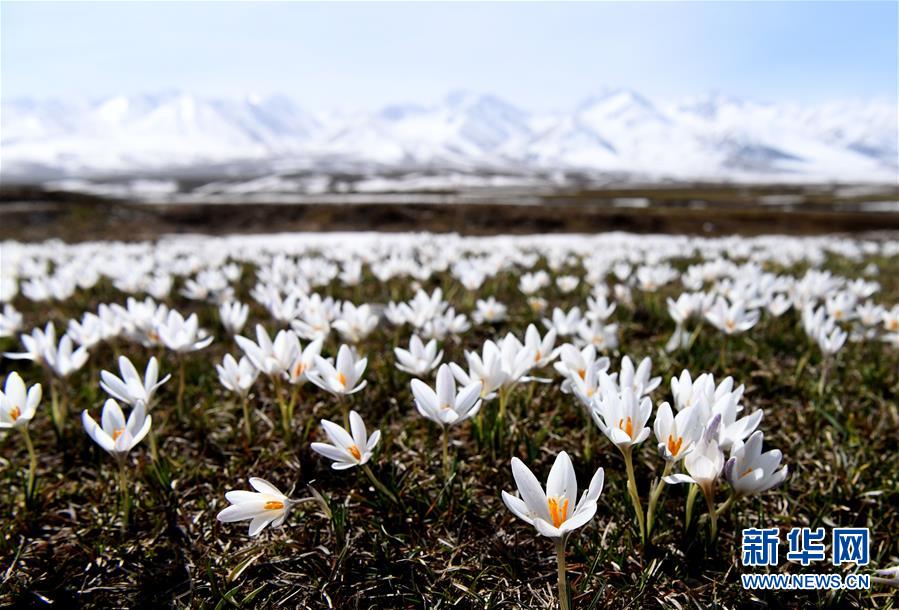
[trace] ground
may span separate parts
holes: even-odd
[[[739,531],[747,526],[864,526],[872,528],[871,568],[899,564],[899,469],[895,458],[899,433],[899,353],[880,343],[849,344],[840,354],[822,395],[818,394],[821,360],[791,312],[723,345],[718,332],[702,332],[689,353],[666,354],[662,348],[674,327],[663,305],[675,287],[638,297],[635,310],[620,307],[614,316],[621,325],[621,348],[610,355],[616,371],[622,355],[653,357],[653,373],[664,377],[653,401],[670,400],[669,379],[683,369],[731,376],[746,386],[744,405],[763,409],[766,447],[781,448],[792,473],[783,487],[739,503],[721,521],[718,543],[709,542],[704,516],[684,531],[685,485],[667,488],[652,544],[641,546],[627,492],[624,463],[618,451],[586,420],[583,410],[554,384],[521,387],[510,397],[508,426],[492,425],[494,409],[486,409],[480,430],[468,422],[452,430],[453,475],[443,476],[439,431],[413,408],[408,375],[395,369],[391,348],[409,338],[385,325],[359,347],[369,358],[368,387],[351,398],[351,405],[384,434],[373,461],[373,471],[401,500],[396,505],[377,493],[358,469],[338,472],[308,447],[319,436],[318,419],[341,417],[337,400],[307,385],[299,396],[293,440],[285,443],[268,383],[254,385],[256,440],[248,446],[240,422],[240,408],[219,384],[212,364],[238,348],[221,334],[212,308],[176,296],[168,303],[185,313],[193,310],[220,338],[209,348],[185,359],[187,384],[183,414],[175,410],[177,375],[164,386],[153,416],[160,457],[154,464],[146,441],[132,452],[127,466],[134,499],[132,523],[124,532],[119,523],[115,462],[89,440],[78,418],[85,407],[97,418],[104,396],[96,382],[99,368],[114,369],[114,355],[122,352],[143,364],[151,353],[132,344],[102,345],[66,386],[70,412],[62,438],[57,438],[44,411],[31,425],[39,458],[38,492],[25,506],[22,482],[28,455],[18,433],[0,439],[0,478],[3,482],[0,605],[28,607],[124,607],[545,608],[555,603],[556,574],[553,544],[506,510],[499,492],[515,489],[508,461],[518,455],[543,480],[559,450],[570,452],[582,486],[599,465],[605,467],[606,481],[595,520],[568,541],[568,567],[575,608],[718,607],[897,607],[893,591],[880,587],[864,592],[747,593],[740,586]],[[221,524],[215,518],[229,489],[246,489],[248,476],[262,476],[304,501],[295,508],[284,525],[248,539],[245,523]],[[478,295],[492,294],[510,306],[510,321],[493,329],[468,332],[462,344],[447,342],[445,361],[463,362],[463,350],[478,348],[486,338],[522,331],[534,317],[516,289],[517,276],[505,272],[485,283]],[[104,281],[92,292],[47,307],[16,300],[29,328],[53,319],[58,327],[103,302],[123,302],[125,297]],[[359,289],[328,287],[334,297],[373,302],[412,297],[409,283],[395,280],[384,286],[368,274]],[[637,452],[637,477],[643,499],[662,464],[649,441]],[[899,260],[880,260],[881,303],[899,303]],[[825,266],[845,276],[859,276],[868,261],[831,260]],[[444,277],[445,294],[464,311],[474,296]],[[584,303],[586,288],[574,294],[546,293],[551,307]],[[40,369],[2,360],[2,373],[18,369],[28,382],[44,381]],[[780,561],[781,572],[845,571],[826,564],[807,567]],[[163,372],[177,373],[179,363],[160,351]],[[238,297],[249,304],[250,274],[245,273]],[[250,321],[271,319],[255,304]],[[17,342],[5,339],[2,349],[17,349]],[[325,351],[337,350],[332,337]]]

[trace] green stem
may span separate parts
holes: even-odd
[[[663,478],[669,475],[674,465],[674,461],[666,461],[665,467],[660,477],[656,482],[652,489],[647,510],[646,533],[647,539],[651,541],[651,535],[655,519],[655,510],[663,490],[666,484]]]
[[[119,460],[119,490],[121,495],[122,527],[123,531],[128,529],[130,506],[130,496],[126,468],[126,458],[122,457]]]
[[[382,483],[375,477],[367,464],[363,464],[362,469],[374,487],[392,502],[398,504],[399,502],[396,496]]]
[[[826,385],[827,378],[829,366],[829,357],[825,356],[825,357],[822,363],[822,368],[821,375],[819,381],[817,390],[819,396],[823,396]]]
[[[33,494],[37,463],[37,458],[27,425],[20,428],[22,432],[29,455],[29,467],[26,492],[27,490],[26,498],[30,498]]]
[[[443,463],[444,477],[449,480],[450,472],[450,465],[448,448],[449,440],[449,428],[444,425],[442,433],[442,451]]]
[[[687,530],[691,524],[694,505],[700,488],[695,484],[691,484],[688,494],[686,504],[686,512],[684,529]]]
[[[246,393],[242,398],[242,407],[244,422],[245,432],[248,443],[252,443],[253,434],[249,408],[249,397]]]
[[[628,481],[628,489],[634,508],[636,514],[639,527],[641,542],[645,544],[646,538],[646,528],[642,506],[637,487],[634,471],[632,456],[632,447],[622,450],[625,459]]]
[[[53,377],[50,381],[51,399],[51,420],[53,427],[58,439],[61,440],[62,436],[62,422],[59,407],[59,394],[57,386],[57,380]]]
[[[559,600],[561,610],[570,610],[566,572],[565,549],[565,539],[563,537],[556,540],[557,570],[558,578]]]
[[[708,490],[703,489],[703,493],[705,497],[709,514],[710,532],[711,541],[714,542],[717,537],[717,513],[714,501],[714,492],[710,486]]]
[[[185,387],[185,362],[183,358],[180,358],[179,369],[179,383],[177,393],[177,400],[176,407],[179,419],[183,419],[183,402]]]
[[[725,514],[729,511],[737,497],[736,493],[732,493],[725,502],[725,503],[718,507],[716,511],[716,516],[721,516]]]
[[[506,405],[508,391],[506,387],[501,387],[499,390],[499,411],[498,415],[500,423],[505,421]]]

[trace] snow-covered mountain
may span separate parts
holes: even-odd
[[[609,90],[585,100],[570,112],[531,113],[493,96],[456,92],[435,105],[394,105],[369,113],[313,113],[282,96],[263,98],[252,96],[237,100],[208,99],[182,92],[140,96],[119,96],[90,102],[22,99],[3,102],[0,117],[0,159],[3,177],[39,179],[117,174],[132,175],[196,169],[209,175],[240,162],[259,169],[300,167],[331,172],[362,168],[372,173],[400,171],[416,166],[451,171],[569,171],[631,175],[642,179],[785,180],[896,183],[899,166],[896,105],[884,102],[846,102],[807,106],[757,103],[714,95],[675,102],[656,102],[630,90]]]

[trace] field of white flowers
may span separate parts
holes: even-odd
[[[774,607],[894,608],[899,577],[899,409],[899,241],[832,237],[701,238],[620,234],[474,238],[435,234],[312,233],[221,237],[179,236],[151,242],[1,243],[0,476],[3,480],[0,601],[4,606],[441,608]],[[741,563],[741,530],[797,527],[870,527],[870,565],[744,567]],[[855,572],[873,576],[870,591],[744,592],[741,572]]]

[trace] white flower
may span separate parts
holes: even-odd
[[[635,370],[633,363],[628,355],[623,357],[618,378],[618,384],[620,388],[630,388],[636,396],[644,396],[649,394],[657,388],[661,382],[661,376],[651,377],[652,360],[647,356],[643,359]]]
[[[604,470],[600,467],[593,476],[587,490],[577,499],[577,482],[573,466],[567,453],[562,451],[557,457],[549,473],[545,491],[529,468],[517,458],[512,458],[511,465],[513,475],[520,498],[502,490],[503,501],[512,513],[527,523],[533,525],[541,535],[552,538],[565,538],[574,530],[588,523],[593,517],[597,509],[597,502],[602,490],[604,481]]]
[[[20,340],[26,351],[16,353],[7,352],[3,355],[8,359],[26,360],[30,360],[38,364],[44,364],[46,351],[53,349],[56,344],[56,332],[52,322],[48,322],[45,329],[34,328],[30,334],[24,334],[20,335]]]
[[[650,433],[650,429],[646,426],[652,410],[652,404],[650,399],[646,397],[639,399],[630,386],[625,387],[619,392],[614,390],[614,385],[604,373],[600,377],[601,395],[593,401],[591,414],[595,422],[602,432],[620,449],[625,450],[632,446],[644,442]]]
[[[352,343],[357,343],[364,339],[377,327],[378,321],[378,317],[371,312],[371,306],[367,304],[356,306],[348,301],[343,302],[340,317],[330,325],[337,330],[344,339]]]
[[[287,372],[289,383],[295,385],[304,383],[309,380],[308,373],[315,367],[315,359],[320,356],[323,346],[323,342],[320,338],[311,342],[304,348],[298,343],[301,348],[294,361]]]
[[[60,340],[58,347],[50,345],[46,346],[44,354],[44,361],[49,368],[59,377],[64,378],[83,367],[88,358],[87,348],[83,346],[73,350],[73,341],[69,335],[64,335]]]
[[[256,492],[237,490],[228,491],[224,496],[232,504],[218,513],[217,519],[222,522],[232,522],[250,520],[248,535],[256,536],[267,526],[277,527],[282,525],[294,503],[274,486],[262,478],[250,477],[249,482]]]
[[[836,325],[829,329],[826,326],[819,331],[815,338],[822,352],[826,355],[832,355],[837,353],[844,345],[847,339],[848,334]]]
[[[394,351],[397,361],[396,367],[400,370],[414,375],[423,376],[438,366],[443,357],[443,350],[438,351],[438,344],[436,339],[431,339],[426,346],[417,335],[413,334],[410,339],[410,344],[408,350],[395,346]]]
[[[192,314],[185,319],[180,313],[174,310],[170,310],[164,322],[158,325],[156,329],[161,342],[168,348],[176,352],[183,353],[201,350],[212,343],[213,337],[198,327],[198,319],[196,314]]]
[[[81,322],[73,319],[69,321],[67,334],[77,343],[85,348],[90,349],[96,345],[104,338],[103,328],[103,324],[98,315],[88,312],[84,314]]]
[[[352,394],[364,388],[367,382],[363,380],[357,384],[361,378],[367,366],[367,358],[358,359],[352,349],[346,345],[340,345],[336,361],[336,366],[320,356],[316,356],[314,360],[315,364],[314,370],[307,371],[307,377],[315,385],[333,394],[340,395]]]
[[[421,415],[443,426],[450,426],[461,422],[475,415],[481,406],[480,396],[483,384],[479,381],[471,382],[456,393],[456,382],[452,371],[448,365],[444,364],[438,370],[436,382],[436,391],[423,382],[417,379],[412,380],[411,387],[417,409]]]
[[[168,381],[171,375],[166,375],[162,380],[158,380],[158,363],[155,357],[150,358],[142,380],[135,367],[127,357],[119,356],[119,362],[120,378],[105,370],[101,370],[101,380],[100,385],[102,389],[114,398],[132,406],[142,403],[149,409],[152,405],[155,393],[164,383]]]
[[[762,431],[756,431],[749,438],[746,443],[732,449],[730,457],[724,467],[724,473],[726,478],[738,495],[745,496],[761,493],[781,484],[787,478],[789,468],[785,465],[778,470],[782,459],[782,453],[777,449],[761,453],[764,437]]]
[[[544,319],[543,322],[547,329],[555,329],[558,336],[563,337],[569,336],[575,333],[581,321],[582,317],[580,308],[574,306],[567,314],[558,307],[553,309],[552,319]]]
[[[351,433],[340,426],[328,420],[321,420],[321,425],[330,443],[314,442],[310,444],[312,450],[333,461],[332,468],[336,470],[342,470],[365,464],[370,460],[374,447],[378,444],[381,435],[378,429],[368,436],[363,420],[356,411],[352,410],[349,414],[349,420]]]
[[[277,333],[274,344],[261,324],[257,324],[256,329],[257,343],[241,335],[235,336],[235,341],[258,370],[270,377],[283,376],[295,362],[300,351],[299,339],[293,331],[282,330]]]
[[[245,324],[249,313],[249,305],[234,301],[236,302],[230,302],[222,303],[219,308],[219,316],[222,325],[229,334],[234,335],[240,332]]]
[[[476,300],[476,310],[472,315],[472,319],[479,324],[491,324],[503,321],[507,316],[507,307],[491,296],[485,300]]]
[[[448,364],[457,381],[467,387],[477,382],[481,382],[481,398],[488,400],[495,396],[495,392],[507,382],[508,376],[503,366],[503,358],[498,346],[493,342],[488,340],[484,345],[483,358],[475,352],[466,351],[465,355],[469,368],[467,372],[455,363]]]
[[[143,439],[150,430],[151,422],[151,416],[146,414],[145,406],[139,402],[131,412],[126,423],[121,408],[114,399],[108,399],[104,405],[101,418],[102,427],[93,420],[86,410],[82,413],[83,425],[88,435],[103,449],[119,459],[123,459],[126,454]]]
[[[17,372],[10,372],[6,379],[4,389],[0,394],[0,429],[24,426],[32,419],[41,400],[42,394],[41,384],[36,384],[26,390],[25,383]]]
[[[564,378],[561,388],[564,393],[572,392],[574,387],[584,389],[583,384],[587,383],[586,387],[596,389],[597,386],[595,382],[598,378],[598,373],[607,371],[611,361],[606,357],[597,357],[596,348],[591,344],[580,350],[570,344],[564,344],[557,350],[561,360],[553,365],[556,371]],[[593,392],[586,392],[591,398]]]
[[[259,371],[246,356],[242,357],[239,362],[230,354],[225,354],[222,364],[217,364],[216,367],[220,382],[225,388],[241,396],[245,396],[258,377]]]
[[[559,276],[556,280],[556,284],[562,294],[567,294],[573,291],[578,285],[580,281],[576,276],[567,275],[563,276]]]
[[[719,297],[715,304],[706,314],[706,319],[721,331],[728,335],[738,334],[751,328],[759,321],[759,312],[755,310],[746,311],[746,304],[740,300],[736,300],[730,305],[724,297]]]
[[[715,483],[723,470],[725,459],[716,439],[718,435],[717,427],[720,419],[717,415],[705,431],[701,440],[695,444],[694,449],[684,458],[684,466],[688,474],[675,474],[665,477],[664,481],[669,484],[692,483],[699,485],[706,497],[713,497]]]
[[[699,421],[699,409],[685,409],[674,415],[668,402],[664,402],[659,406],[654,422],[653,431],[657,441],[659,454],[667,461],[676,462],[682,459],[689,453],[693,446],[702,436],[704,422]]]
[[[23,320],[23,316],[10,303],[4,305],[3,311],[0,315],[0,338],[12,337],[17,330],[21,327]]]
[[[532,368],[541,368],[551,363],[558,355],[554,349],[557,334],[554,329],[548,330],[541,340],[537,327],[533,324],[529,324],[526,330],[524,346],[533,354]]]

